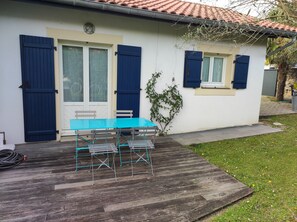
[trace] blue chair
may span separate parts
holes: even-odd
[[[89,150],[91,157],[91,163],[92,175],[93,185],[94,183],[94,166],[97,166],[97,170],[103,167],[110,169],[114,172],[114,176],[116,180],[116,176],[115,156],[118,152],[117,148],[114,142],[116,141],[116,130],[110,130],[106,129],[108,130],[93,130],[94,136],[94,143],[88,145]],[[112,164],[110,161],[110,156],[112,156]],[[97,161],[98,163],[97,164],[93,161]]]
[[[89,168],[91,164],[80,164],[80,160],[84,157],[84,159],[86,159],[85,157],[90,157],[88,145],[94,143],[94,133],[91,131],[84,131],[76,130],[75,133],[76,136],[75,141],[76,139],[75,156],[76,164],[75,168],[76,172],[77,172],[79,168]],[[75,118],[78,119],[95,119],[96,117],[96,111],[75,111]]]
[[[137,164],[143,163],[149,166],[151,170],[151,174],[154,175],[152,157],[152,152],[155,148],[154,141],[155,143],[155,137],[157,132],[157,128],[155,127],[147,127],[143,128],[138,128],[134,129],[132,139],[127,141],[130,149],[130,160],[132,172],[132,177],[134,174],[134,165]]]
[[[128,152],[123,151],[124,147],[128,147],[127,139],[128,141],[131,137],[132,129],[130,128],[125,128],[123,129],[119,129],[118,132],[118,137],[117,146],[119,151],[120,165],[121,166],[125,163],[130,163],[130,161],[128,160],[124,161],[123,158],[123,154],[126,153],[130,153]],[[133,116],[133,110],[116,110],[115,113],[115,117],[118,118],[132,118]]]

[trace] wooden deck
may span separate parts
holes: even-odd
[[[17,146],[18,151],[28,155],[29,160],[16,168],[0,172],[0,221],[112,221],[189,221],[198,220],[222,208],[251,194],[252,190],[236,180],[218,168],[179,144],[168,137],[156,139],[156,149],[153,154],[155,176],[144,174],[131,177],[131,170],[129,164],[122,167],[117,166],[118,181],[114,181],[112,171],[105,169],[97,171],[95,185],[91,184],[91,173],[87,170],[82,170],[77,173],[74,172],[74,142],[60,143],[56,142],[29,144]]]

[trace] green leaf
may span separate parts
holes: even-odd
[[[155,72],[149,80],[146,86],[145,90],[147,95],[146,96],[151,104],[150,113],[150,119],[156,121],[160,125],[161,129],[159,129],[159,134],[166,134],[171,127],[170,123],[172,122],[175,116],[179,113],[183,106],[183,100],[182,96],[178,90],[178,86],[172,81],[171,85],[167,85],[167,89],[163,89],[161,93],[157,93],[155,89],[156,87],[157,79],[163,74],[160,72]],[[164,114],[167,113],[167,115]]]

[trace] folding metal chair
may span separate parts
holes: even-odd
[[[115,113],[115,117],[118,118],[132,118],[133,116],[133,110],[116,110]]]
[[[157,131],[157,127],[150,127],[146,128],[138,128],[134,129],[133,133],[132,140],[128,140],[128,144],[130,149],[130,159],[132,174],[133,177],[134,173],[134,164],[141,163],[147,164],[150,168],[151,170],[151,174],[154,175],[153,169],[152,154],[152,150],[155,149],[154,140],[155,142],[155,136]]]
[[[114,172],[114,176],[116,180],[116,175],[115,156],[118,151],[116,146],[115,145],[116,135],[116,131],[114,130],[95,130],[93,131],[94,135],[94,144],[89,144],[88,146],[91,157],[91,158],[92,179],[94,183],[94,166],[97,166],[97,169],[100,169],[102,167],[106,167]],[[110,163],[110,156],[112,156],[112,163]],[[97,160],[97,164],[94,163],[94,160]]]
[[[80,165],[80,157],[89,157],[90,155],[88,151],[89,151],[88,144],[90,144],[94,143],[94,135],[92,131],[82,131],[78,130],[75,132],[76,136],[76,147],[75,151],[76,167],[75,166],[76,172],[77,172],[79,168],[87,168],[91,166],[89,164],[85,165]],[[96,117],[96,111],[75,111],[75,118],[78,119],[95,119]]]
[[[132,128],[125,128],[123,129],[119,129],[118,132],[118,140],[117,145],[119,152],[120,162],[120,166],[124,165],[122,164],[125,163],[130,163],[130,161],[129,160],[125,161],[123,161],[123,155],[121,154],[125,153],[123,150],[124,147],[128,147],[128,145],[127,140],[131,139]],[[116,110],[115,113],[115,117],[118,118],[132,118],[133,116],[133,110]]]

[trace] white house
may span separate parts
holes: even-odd
[[[297,35],[297,29],[269,22],[263,22],[260,26],[264,37],[258,43],[248,46],[236,47],[230,43],[195,42],[185,43],[180,38],[183,34],[187,23],[214,22],[220,21],[230,24],[243,22],[240,14],[219,8],[176,0],[162,0],[140,1],[122,0],[114,1],[110,0],[90,1],[83,0],[69,1],[46,0],[42,1],[9,1],[5,0],[0,2],[0,49],[0,131],[6,131],[8,143],[18,143],[49,140],[59,140],[64,136],[72,133],[69,129],[69,120],[74,117],[75,110],[96,110],[97,118],[113,118],[115,109],[133,109],[135,116],[150,118],[150,104],[145,94],[146,84],[154,72],[162,71],[163,75],[158,84],[160,90],[174,78],[183,97],[184,107],[180,113],[174,120],[170,133],[179,133],[242,125],[253,124],[258,122],[266,49],[266,37],[270,35],[292,37]]]

